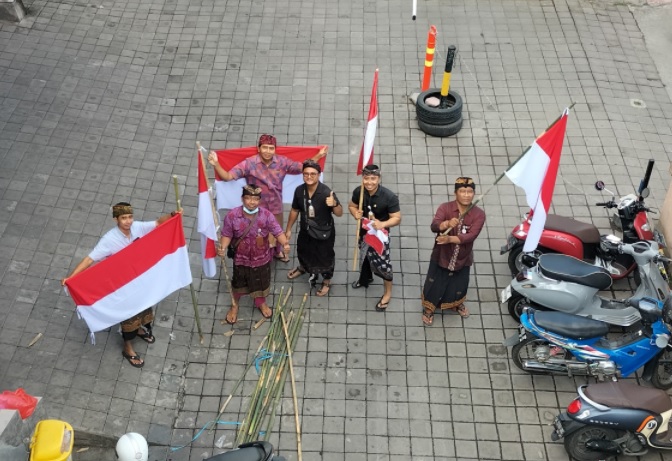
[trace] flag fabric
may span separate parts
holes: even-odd
[[[389,242],[389,235],[386,229],[377,230],[373,228],[373,221],[366,218],[362,218],[362,228],[367,232],[364,236],[364,242],[375,250],[378,254],[382,256],[385,248],[385,243]]]
[[[536,249],[542,234],[548,212],[550,208],[558,171],[569,111],[569,109],[565,109],[558,121],[536,139],[526,154],[516,163],[505,172],[507,176],[514,184],[524,189],[526,194],[526,200],[532,211],[532,218],[527,237],[525,241],[523,251],[530,252]]]
[[[231,209],[241,205],[241,189],[247,182],[244,178],[233,181],[223,181],[215,171],[215,184],[217,209]],[[242,161],[257,154],[257,146],[251,146],[240,148],[220,150],[215,151],[217,155],[219,163],[225,171],[229,171]],[[296,146],[277,146],[275,155],[282,155],[292,160],[300,163],[315,156],[323,146],[300,147]],[[295,189],[304,182],[301,174],[286,174],[283,183],[282,203],[292,203]],[[324,172],[326,162],[326,156],[317,161]]]
[[[203,274],[210,279],[216,276],[216,263],[217,253],[215,243],[217,239],[217,227],[215,221],[214,211],[211,198],[201,153],[197,151],[198,175],[198,191],[199,195],[198,206],[198,217],[197,229],[200,234],[201,240],[201,249],[203,269]]]
[[[377,89],[378,83],[378,69],[376,69],[374,76],[374,80],[370,102],[367,126],[366,128],[365,137],[360,153],[357,169],[357,175],[361,175],[364,167],[373,163],[374,149],[374,144],[378,121]]]
[[[187,249],[183,231],[181,214],[177,214],[158,227],[113,255],[66,280],[66,288],[76,305],[78,315],[84,319],[92,334],[128,319],[163,300],[168,295],[192,282]]]

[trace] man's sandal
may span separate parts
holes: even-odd
[[[288,263],[290,260],[290,258],[283,252],[282,252],[275,255],[274,256],[275,259],[279,261],[284,263]]]
[[[122,356],[128,361],[130,365],[136,368],[141,368],[144,366],[144,362],[139,356],[135,355],[131,355],[122,350]],[[140,361],[140,363],[135,363],[132,361]]]
[[[306,273],[304,269],[300,267],[296,267],[296,268],[288,272],[287,277],[288,279],[292,280]]]
[[[146,329],[144,334],[137,333],[137,336],[149,344],[153,344],[156,340],[152,333],[148,331],[147,332]]]
[[[434,312],[427,310],[429,309],[424,309],[422,315],[422,320],[424,325],[426,326],[430,326],[433,324]]]
[[[226,322],[231,325],[235,324],[237,322],[238,312],[238,308],[236,307],[231,307],[227,313],[225,319]]]
[[[463,304],[462,304],[456,308],[457,313],[463,318],[467,319],[470,315],[469,311],[465,305]]]
[[[323,280],[322,283],[320,290],[316,292],[316,295],[320,297],[325,297],[323,296],[329,295],[328,294],[330,290],[330,285],[331,281],[329,280]]]
[[[265,303],[258,307],[258,308],[263,318],[264,317],[265,319],[269,319],[272,317],[273,313],[272,309],[267,305]],[[268,308],[267,314],[264,314],[264,310],[261,308],[266,307],[267,310]]]
[[[375,308],[377,312],[383,312],[388,308],[391,297],[387,302],[383,303],[383,299],[384,295],[383,295],[377,304]]]

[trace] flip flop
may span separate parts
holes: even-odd
[[[387,301],[389,302],[384,303],[382,302],[384,295],[379,301],[375,307],[376,311],[381,312],[383,312],[388,308],[390,300]]]
[[[131,355],[122,350],[122,356],[128,361],[130,365],[136,368],[141,368],[144,366],[144,362],[139,356],[135,355]],[[139,360],[142,362],[138,363],[133,363],[132,360]]]
[[[306,273],[306,271],[300,267],[296,267],[296,268],[290,271],[287,276],[288,279],[292,280]]]
[[[268,319],[272,318],[273,312],[270,306],[265,306],[269,309],[270,313],[271,314],[265,315],[263,310],[262,309],[263,305],[258,308],[261,313],[262,317],[266,318],[264,319]]]
[[[232,322],[229,319],[229,313],[235,308],[231,307],[227,313],[225,319],[225,320],[228,324],[233,325],[237,322],[238,312],[238,310],[235,311],[235,314]]]
[[[469,311],[466,306],[463,305],[465,304],[462,304],[456,308],[457,313],[463,318],[465,319],[469,317],[470,315]]]
[[[316,292],[316,296],[323,297],[328,295],[330,290],[330,279],[329,281],[323,280],[322,285],[319,291]]]
[[[279,261],[284,263],[288,263],[290,260],[290,258],[283,252],[275,255],[274,254],[274,258]]]
[[[369,284],[373,282],[373,279],[369,279],[368,282],[369,283],[364,284],[357,280],[351,284],[352,288],[356,289],[363,288],[368,288]]]
[[[146,332],[143,334],[137,333],[137,336],[149,344],[151,344],[155,343],[156,339],[151,333],[147,332]]]
[[[424,327],[425,326],[431,326],[433,323],[434,313],[430,311],[426,310],[424,310],[422,314],[422,319]]]

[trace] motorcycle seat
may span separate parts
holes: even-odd
[[[590,385],[585,387],[583,391],[587,398],[597,403],[611,407],[617,407],[647,410],[659,414],[672,409],[672,402],[666,392],[662,390],[638,385],[627,381],[620,381],[616,382],[610,381]]]
[[[557,334],[573,339],[585,339],[604,336],[609,332],[609,325],[601,321],[562,312],[533,310],[534,321],[539,327]]]
[[[544,227],[547,230],[555,231],[573,235],[586,244],[599,244],[600,240],[600,231],[592,224],[579,221],[572,218],[552,214],[548,214]]]
[[[595,288],[599,290],[606,290],[612,285],[612,279],[610,273],[604,268],[592,265],[571,256],[559,254],[544,254],[539,257],[538,266],[542,274],[546,277],[560,281],[565,281]]]

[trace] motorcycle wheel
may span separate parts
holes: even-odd
[[[654,387],[664,390],[672,389],[672,354],[668,348],[662,354],[657,357],[651,381]],[[662,359],[664,363],[660,363]]]
[[[585,426],[564,438],[564,443],[565,449],[572,459],[579,461],[584,461],[613,460],[616,456],[610,456],[604,453],[592,450],[586,447],[586,443],[591,440],[597,439],[606,440],[612,440],[617,438],[617,432],[609,428],[593,426]]]
[[[521,260],[523,253],[524,243],[519,243],[510,250],[508,258],[508,265],[514,277],[525,268]],[[543,249],[538,247],[533,253],[536,258],[547,252]]]
[[[523,312],[523,308],[526,306],[530,306],[537,310],[547,310],[546,308],[530,301],[526,298],[520,294],[514,291],[511,297],[508,301],[508,311],[510,315],[516,322],[520,323],[521,316]]]
[[[542,375],[551,374],[551,371],[546,372],[542,371],[534,370],[533,371],[524,369],[523,365],[523,361],[528,360],[536,360],[536,348],[540,346],[555,347],[549,341],[534,337],[529,337],[512,347],[511,353],[513,362],[520,370],[533,375]],[[568,353],[566,350],[563,358],[567,358]]]

